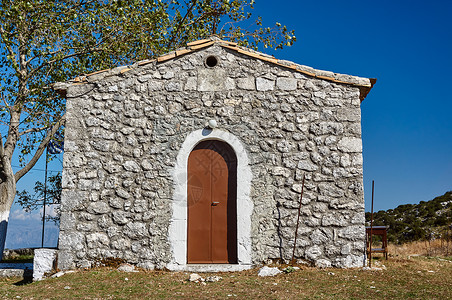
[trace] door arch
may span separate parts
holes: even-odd
[[[187,175],[187,263],[226,263],[233,264],[237,262],[237,158],[233,149],[227,143],[216,140],[206,140],[199,143],[191,152],[188,158]]]

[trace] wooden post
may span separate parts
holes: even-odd
[[[371,217],[370,232],[370,236],[369,253],[369,267],[371,268],[372,251],[372,247],[373,223],[373,214],[374,196],[374,181],[372,181],[372,195],[371,212]]]

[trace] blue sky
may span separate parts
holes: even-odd
[[[362,124],[364,167],[364,180],[366,211],[370,211],[371,195],[371,182],[375,179],[375,199],[374,210],[394,208],[401,204],[430,200],[452,189],[452,101],[449,78],[452,67],[452,1],[321,1],[257,0],[253,14],[262,16],[266,27],[278,22],[296,31],[297,41],[294,46],[277,51],[265,50],[269,54],[319,69],[378,79],[377,83],[362,104]],[[8,241],[13,241],[10,235],[19,233],[15,228],[30,221],[34,228],[39,228],[39,219],[32,215],[24,215],[16,204],[11,215]],[[32,186],[36,180],[43,180],[44,159],[17,184],[19,190]],[[49,170],[61,170],[61,163],[57,160],[50,165]],[[40,247],[40,234],[34,243]],[[48,242],[50,247],[56,245],[55,240]],[[53,236],[52,225],[47,225]]]
[[[279,22],[296,31],[297,41],[294,46],[271,53],[275,56],[319,69],[377,79],[377,83],[361,105],[364,166],[364,182],[366,211],[370,211],[372,179],[375,181],[374,211],[396,207],[401,204],[430,200],[452,189],[452,102],[450,76],[452,68],[452,1],[385,1],[282,1],[256,0],[255,13],[262,16],[266,24]]]

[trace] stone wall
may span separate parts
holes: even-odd
[[[108,257],[121,258],[145,268],[164,267],[173,260],[173,251],[168,238],[174,198],[173,172],[181,145],[189,134],[204,127],[208,120],[217,119],[219,131],[226,131],[240,140],[246,150],[252,175],[249,195],[254,207],[251,219],[251,258],[254,265],[278,258],[291,259],[303,174],[305,181],[296,256],[320,266],[352,267],[362,265],[364,256],[364,211],[359,87],[316,78],[264,61],[250,57],[216,45],[162,62],[151,62],[127,68],[119,68],[87,77],[85,83],[69,85],[67,89],[67,117],[64,160],[61,227],[59,245],[59,268],[90,267],[97,260]],[[205,65],[205,58],[213,54],[218,60],[218,65],[212,68]]]

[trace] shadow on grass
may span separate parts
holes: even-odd
[[[33,277],[31,276],[27,276],[22,279],[22,280],[15,283],[13,284],[16,286],[21,286],[26,285],[32,283],[33,283]]]

